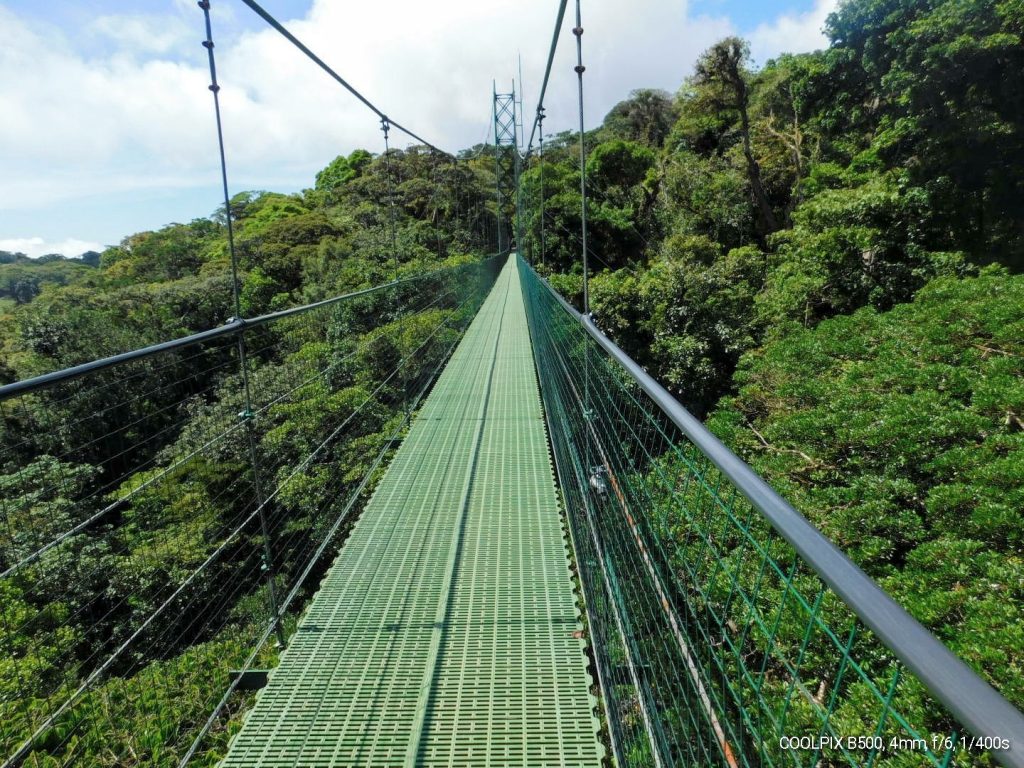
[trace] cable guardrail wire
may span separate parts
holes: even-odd
[[[987,766],[1024,766],[1024,716],[940,643],[601,332],[590,317],[579,314],[520,258],[519,266],[550,435],[579,572],[613,749],[621,766]]]
[[[252,319],[234,319],[217,329],[0,387],[0,765],[67,764],[89,753],[111,765],[176,762],[193,755],[210,764],[225,746],[232,717],[249,700],[227,673],[275,663],[277,629],[284,640],[403,431],[410,411],[427,392],[494,282],[503,259],[496,257],[400,280],[325,301]],[[252,403],[246,408],[237,342],[244,333]]]

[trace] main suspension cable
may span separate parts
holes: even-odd
[[[534,121],[526,151],[527,156],[531,152],[534,136],[538,128],[538,123],[542,122],[543,106],[547,87],[557,47],[558,39],[562,28],[568,0],[560,0],[559,8],[556,20],[544,76],[538,100],[537,116]]]
[[[335,71],[254,0],[243,0],[241,1],[257,14],[268,24],[288,40],[380,118],[387,121],[392,126],[416,141],[445,156],[452,157],[449,153],[445,152],[389,117]]]

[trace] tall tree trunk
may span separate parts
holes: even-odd
[[[762,182],[760,169],[752,150],[745,63],[749,60],[749,47],[743,40],[731,36],[713,46],[698,60],[695,77],[696,82],[710,86],[721,86],[732,98],[722,97],[718,104],[722,107],[736,110],[740,115],[743,150],[751,192],[759,214],[759,229],[762,238],[780,229],[778,220],[770,204]]]
[[[743,152],[746,162],[748,176],[753,196],[757,205],[761,222],[762,235],[766,236],[779,229],[779,223],[770,204],[761,179],[760,168],[753,154],[750,136],[750,129],[745,84],[738,100],[741,119],[741,128],[743,144]]]

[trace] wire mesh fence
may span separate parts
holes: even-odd
[[[1020,765],[1023,743],[1020,714],[992,692],[1002,725],[980,737],[963,727],[922,681],[866,624],[643,388],[636,377],[589,332],[582,319],[520,259],[519,265],[553,450],[586,603],[589,627],[614,750],[622,766],[957,766]],[[930,676],[940,678],[960,662],[942,659]],[[904,614],[892,623],[913,620]]]
[[[4,765],[65,765],[89,756],[98,765],[214,763],[233,726],[231,716],[247,699],[227,673],[271,664],[299,609],[320,579],[357,508],[402,435],[410,413],[427,391],[491,286],[501,265],[497,258],[418,276],[310,306],[245,321],[69,373],[64,372],[0,389],[0,758]]]

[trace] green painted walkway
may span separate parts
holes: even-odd
[[[499,767],[598,766],[602,754],[576,605],[550,461],[523,301],[513,256],[447,366],[330,571],[224,761],[224,766],[446,766]]]

